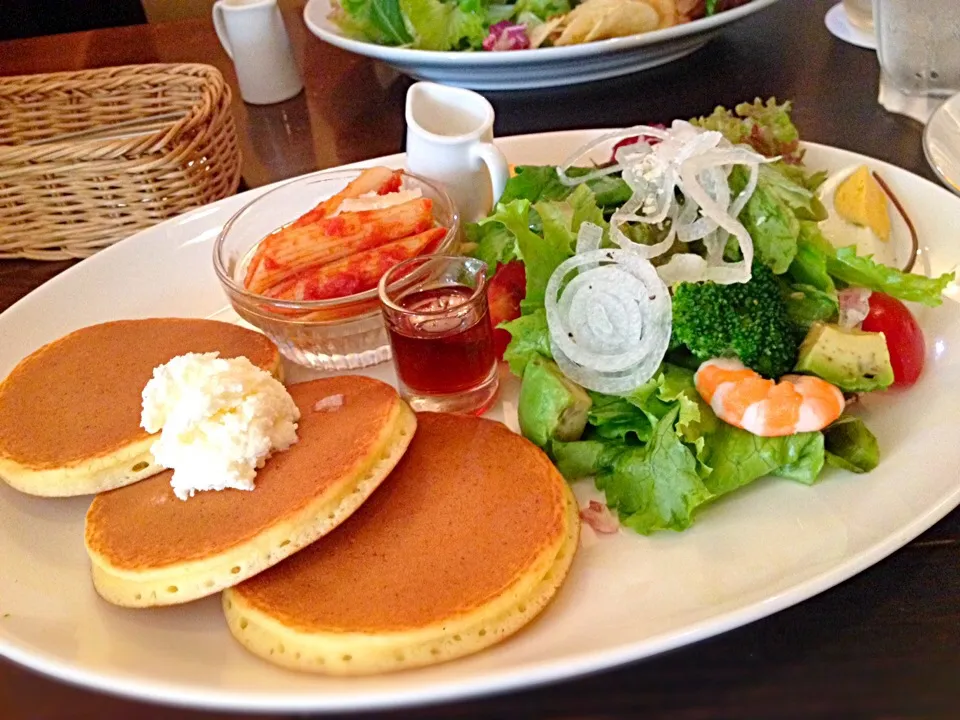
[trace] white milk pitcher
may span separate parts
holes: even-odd
[[[473,222],[487,215],[503,191],[509,176],[509,167],[505,156],[493,143],[494,110],[485,98],[471,91],[427,82],[418,82],[411,86],[406,97],[406,163],[410,171],[442,184],[457,206],[462,222]]]
[[[261,105],[281,102],[298,94],[303,86],[283,20],[276,0],[217,0],[213,6],[213,23],[220,42],[235,66],[242,98],[248,103]]]

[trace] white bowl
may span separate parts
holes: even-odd
[[[773,4],[776,0],[753,0],[745,5],[696,21],[647,33],[570,46],[504,52],[434,51],[386,46],[351,38],[330,20],[331,0],[309,0],[304,11],[305,25],[320,39],[348,51],[383,61],[412,77],[473,89],[498,90],[516,90],[567,85],[621,76],[667,63],[685,56],[702,47],[723,28]]]

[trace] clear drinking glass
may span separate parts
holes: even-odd
[[[960,2],[956,0],[873,0],[873,13],[876,32],[878,57],[884,77],[902,92],[913,95],[948,96],[960,91]]]
[[[415,410],[480,414],[492,404],[498,389],[498,370],[486,292],[486,264],[473,258],[435,255],[413,258],[397,265],[381,278],[379,292],[382,311],[389,337],[401,395]]]

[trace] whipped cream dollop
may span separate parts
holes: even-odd
[[[297,422],[300,417],[299,409],[282,383],[244,357],[225,359],[215,352],[202,354],[192,353],[179,356],[156,368],[142,395],[141,426],[149,433],[161,433],[151,448],[156,463],[174,470],[171,484],[177,497],[184,501],[199,491],[227,489],[253,490],[256,472],[273,452],[286,450],[297,441]]]

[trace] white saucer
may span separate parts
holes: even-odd
[[[943,184],[954,193],[960,195],[960,93],[942,103],[932,114],[925,128],[923,138],[923,146],[926,159]]]
[[[829,10],[825,17],[825,23],[829,31],[836,37],[844,41],[859,47],[873,50],[877,49],[874,35],[859,28],[852,24],[842,3],[838,3]]]

